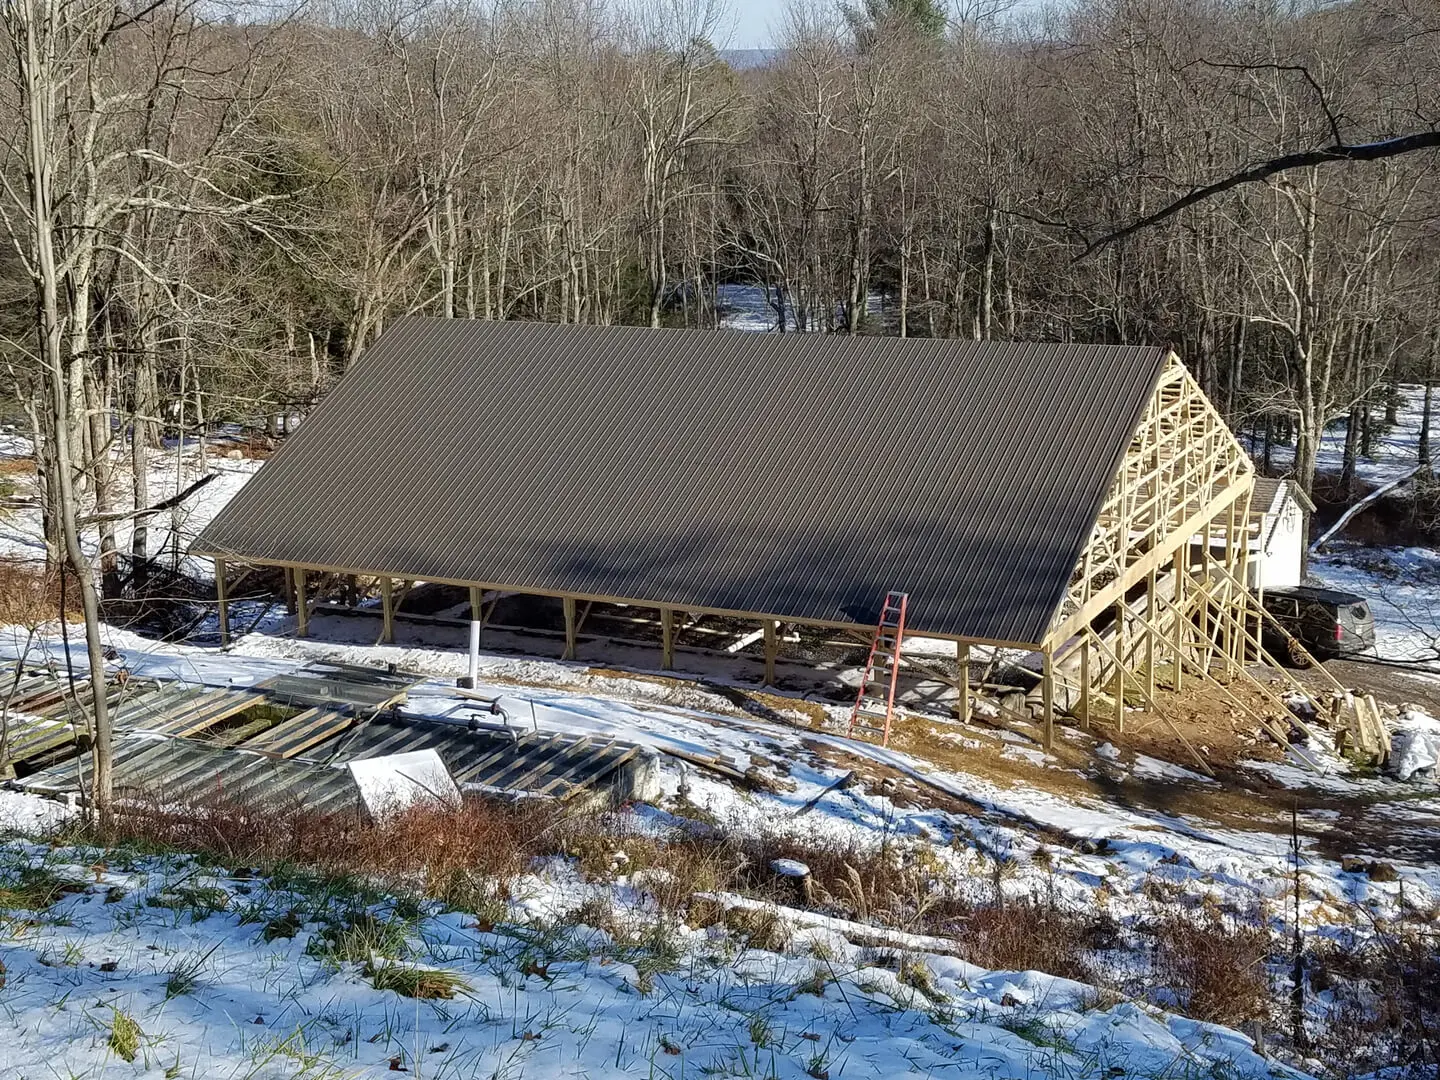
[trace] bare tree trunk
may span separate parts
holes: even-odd
[[[38,25],[46,13],[34,7],[34,0],[21,0],[5,12],[11,31],[20,38],[16,45],[27,149],[28,241],[37,296],[36,325],[49,432],[48,449],[53,465],[46,480],[54,487],[56,508],[66,563],[73,572],[81,595],[90,677],[90,703],[95,731],[93,795],[94,811],[102,822],[109,819],[113,792],[111,741],[99,598],[92,566],[82,547],[76,481],[82,464],[73,458],[83,427],[83,370],[80,359],[66,356],[65,323],[61,311],[62,270],[57,257],[54,187],[57,164],[52,156],[50,142],[56,118],[56,96],[62,79],[48,50],[55,49],[54,28]]]

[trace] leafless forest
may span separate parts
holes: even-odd
[[[1237,423],[1272,417],[1300,439],[1299,476],[1309,484],[1314,433],[1335,416],[1383,404],[1387,382],[1429,374],[1437,348],[1436,156],[1430,149],[1374,161],[1297,167],[1204,201],[1076,261],[1095,242],[1204,185],[1281,154],[1430,132],[1440,116],[1440,10],[1417,0],[1309,4],[1086,0],[1047,12],[978,8],[935,19],[928,4],[875,2],[848,15],[827,6],[791,8],[774,53],[733,67],[723,51],[724,8],[697,0],[665,0],[646,8],[579,0],[455,3],[364,0],[227,20],[211,5],[163,2],[129,10],[93,0],[34,0],[6,6],[3,147],[6,347],[18,403],[34,408],[45,364],[58,358],[91,425],[83,458],[118,425],[232,420],[252,422],[313,398],[398,313],[448,316],[699,325],[714,323],[718,283],[757,282],[799,326],[842,332],[1173,344]]]
[[[387,323],[400,314],[706,326],[722,317],[721,285],[764,287],[778,324],[833,332],[1172,344],[1235,424],[1296,444],[1296,474],[1311,487],[1318,432],[1347,414],[1354,445],[1383,417],[1396,381],[1433,379],[1440,349],[1440,133],[1440,8],[1424,0],[1356,0],[1350,3],[1082,0],[1050,10],[977,1],[948,11],[917,0],[791,7],[774,50],[739,64],[723,47],[727,12],[703,0],[405,0],[340,0],[284,10],[178,1],[12,0],[0,12],[5,61],[0,104],[0,322],[10,419],[38,434],[53,560],[72,567],[93,628],[97,596],[83,535],[98,536],[101,564],[117,560],[111,524],[144,498],[129,488],[161,436],[226,421],[265,426],[308,407]]]

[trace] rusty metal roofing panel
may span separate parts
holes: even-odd
[[[293,436],[202,533],[192,550],[229,557],[827,622],[874,624],[887,589],[908,591],[911,630],[997,641],[1036,642],[1042,637],[1168,354],[1159,348],[1004,343],[446,320],[405,318],[381,336]]]

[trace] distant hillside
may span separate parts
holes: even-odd
[[[733,68],[740,70],[748,70],[768,66],[776,62],[784,54],[782,49],[729,49],[719,51],[720,57]]]

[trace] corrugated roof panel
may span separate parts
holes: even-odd
[[[299,430],[199,537],[196,552],[276,562],[828,622],[874,623],[886,590],[907,590],[911,630],[987,640],[1037,642],[1048,625],[1167,354],[1154,348],[698,331],[410,318],[397,323],[372,346]]]

